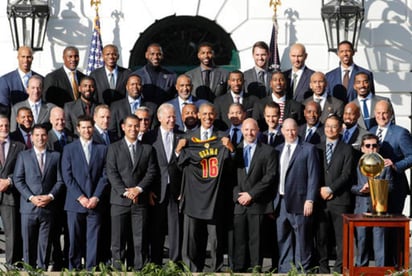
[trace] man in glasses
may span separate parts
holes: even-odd
[[[141,141],[144,133],[148,132],[151,128],[152,118],[151,110],[147,107],[143,106],[136,109],[135,114],[139,120],[139,129],[138,140]]]
[[[363,227],[356,227],[356,242],[358,251],[356,255],[356,266],[368,266],[371,250],[370,246],[372,245],[371,241],[373,240],[373,246],[375,262],[376,266],[385,266],[385,232],[384,228],[378,227],[369,228]],[[352,193],[356,195],[356,200],[354,214],[360,214],[372,211],[372,204],[370,194],[370,189],[367,177],[361,173],[359,166],[357,169],[357,181],[355,185],[353,185],[351,189]],[[361,149],[362,153],[366,154],[379,152],[379,141],[376,135],[368,133],[362,136]],[[391,181],[392,176],[390,167],[386,167],[378,177],[380,179],[386,179]]]

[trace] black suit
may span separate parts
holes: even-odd
[[[134,259],[133,266],[136,270],[140,270],[145,263],[147,251],[145,247],[146,239],[147,214],[148,196],[152,185],[158,172],[155,153],[153,149],[150,145],[143,145],[136,143],[135,165],[133,165],[128,146],[125,139],[121,139],[108,147],[106,166],[107,177],[111,186],[111,193],[110,197],[111,209],[112,231],[112,240],[111,238],[113,265],[119,270],[125,259],[125,245],[131,230],[133,236],[134,254]],[[126,188],[132,188],[138,186],[144,191],[138,197],[137,203],[123,196]]]
[[[308,97],[312,94],[310,90],[310,78],[314,71],[305,66],[302,72],[295,90],[295,92],[293,92],[292,82],[293,78],[293,73],[292,69],[287,70],[282,73],[285,75],[287,86],[287,94],[289,99],[293,99],[301,103]]]
[[[167,230],[169,245],[169,259],[176,262],[181,260],[181,254],[182,230],[181,219],[178,208],[178,199],[180,192],[182,176],[180,169],[177,166],[177,158],[174,152],[178,141],[184,132],[177,131],[173,131],[173,141],[171,158],[167,161],[166,150],[163,141],[162,133],[159,127],[143,135],[142,143],[147,143],[152,145],[156,153],[157,161],[160,172],[160,178],[157,178],[152,190],[155,194],[157,198],[155,206],[149,207],[149,228],[150,232],[149,236],[151,249],[151,262],[161,265],[163,257],[163,249],[166,233],[165,228]]]
[[[75,100],[73,93],[73,90],[71,85],[71,81],[65,71],[63,67],[59,68],[46,75],[44,80],[43,91],[43,97],[45,101],[55,104],[58,106],[63,108],[65,103]],[[78,87],[80,85],[80,81],[85,75],[76,69],[76,75]]]
[[[6,259],[5,257],[6,264],[11,265],[18,261],[21,261],[22,255],[22,248],[20,218],[18,209],[19,207],[19,194],[14,185],[12,179],[14,169],[18,154],[25,149],[25,145],[19,142],[8,140],[9,146],[8,154],[7,154],[4,165],[0,165],[0,179],[11,179],[11,185],[4,191],[0,193],[0,210],[1,218],[3,223],[5,239],[5,251]]]
[[[237,147],[236,152],[237,185],[233,188],[233,202],[235,203],[234,214],[234,271],[245,271],[250,267],[261,266],[263,261],[262,248],[263,239],[262,238],[262,226],[264,214],[272,213],[273,209],[272,200],[274,196],[278,162],[276,153],[273,147],[257,142],[255,150],[250,163],[248,171],[246,171],[245,165],[245,161],[243,157],[244,151],[244,144],[242,143]],[[239,193],[246,192],[251,196],[252,200],[250,204],[245,206],[238,203]],[[250,263],[245,261],[250,259]]]
[[[119,66],[117,66],[117,74],[116,85],[115,89],[111,89],[106,71],[105,67],[103,66],[91,72],[90,76],[94,78],[96,87],[95,94],[96,103],[97,102],[102,104],[106,104],[110,106],[112,102],[119,100],[125,97],[127,91],[125,90],[127,79],[131,72],[130,70]]]
[[[268,130],[265,131],[261,133],[258,139],[263,143],[268,144],[269,144],[273,147],[275,147],[283,143],[284,142],[284,138],[280,130],[280,127],[279,127],[277,132],[275,136],[274,134],[272,141],[270,143],[269,139],[269,135]]]
[[[288,98],[285,102],[283,121],[288,118],[293,118],[299,125],[304,123],[303,109],[304,108],[301,103],[291,99],[289,101]],[[267,126],[264,117],[264,108],[267,103],[273,102],[272,94],[266,97],[255,103],[255,105],[253,108],[253,112],[252,117],[259,122],[258,124],[261,131],[266,130]]]
[[[17,141],[23,143],[27,148],[27,144],[25,138],[22,133],[20,127],[16,127],[18,128],[13,132],[10,133],[9,136],[11,140]]]
[[[221,129],[224,130],[231,126],[231,122],[228,117],[228,114],[230,105],[234,103],[234,101],[231,93],[229,90],[229,92],[216,98],[214,102],[215,107],[216,109],[217,115],[216,119],[220,121],[222,124]],[[243,96],[243,102],[242,104],[246,110],[247,118],[252,117],[253,108],[255,103],[259,100],[256,96],[252,95],[248,95],[244,93]]]
[[[49,150],[56,151],[62,153],[63,149],[63,148],[66,144],[71,143],[74,139],[74,137],[72,133],[67,129],[65,129],[63,130],[64,134],[64,140],[62,141],[61,142],[57,136],[57,135],[53,129],[51,129],[50,131],[49,129],[48,136],[47,147]]]
[[[352,199],[350,190],[354,180],[356,170],[353,155],[353,151],[352,147],[339,140],[336,145],[329,164],[327,164],[326,157],[326,141],[317,145],[323,171],[320,183],[322,187],[329,187],[334,196],[329,200],[320,200],[319,207],[316,214],[317,230],[317,247],[319,258],[320,273],[329,273],[328,256],[328,249],[330,233],[334,233],[336,244],[336,252],[337,256],[333,270],[335,272],[342,273],[342,257],[343,221],[341,217],[342,213],[352,213],[351,203]]]
[[[125,98],[118,101],[112,103],[110,110],[111,110],[111,116],[109,128],[110,131],[116,133],[117,138],[122,138],[124,135],[121,125],[123,121],[127,116],[132,114],[131,108],[129,103],[128,96],[125,97]],[[153,123],[153,118],[157,108],[155,104],[151,102],[147,102],[141,99],[142,101],[140,106],[144,106],[148,107],[151,111],[152,121]]]
[[[64,109],[66,124],[66,128],[71,132],[75,134],[77,134],[77,127],[78,117],[82,115],[86,115],[86,104],[87,103],[83,102],[80,98],[75,101],[72,101],[64,104]],[[93,117],[94,110],[96,106],[96,102],[91,102],[90,105],[89,115]]]

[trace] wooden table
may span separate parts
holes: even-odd
[[[395,271],[401,269],[409,269],[409,223],[410,219],[404,216],[377,217],[365,216],[361,214],[343,214],[343,275],[383,275],[389,271]],[[399,250],[397,258],[398,267],[356,267],[354,263],[355,252],[354,251],[355,248],[354,243],[355,237],[354,235],[355,227],[384,227],[403,228],[404,235],[398,235],[397,239],[398,247],[399,248],[404,250]]]

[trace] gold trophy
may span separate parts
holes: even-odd
[[[362,174],[368,177],[368,183],[371,197],[372,205],[372,214],[366,214],[373,216],[383,216],[387,215],[388,197],[389,185],[389,181],[384,179],[374,179],[381,174],[384,169],[384,160],[382,156],[377,153],[369,153],[363,155],[360,160],[359,163],[360,170]]]

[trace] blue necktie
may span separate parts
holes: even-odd
[[[333,144],[331,143],[327,143],[326,158],[327,163],[328,165],[330,164],[333,151]]]
[[[312,135],[312,129],[311,128],[307,130],[307,133],[305,138],[305,142],[309,142]]]
[[[243,155],[244,159],[244,163],[246,171],[247,174],[248,172],[250,163],[251,155],[251,146],[249,145],[247,145],[244,149]]]
[[[350,131],[349,130],[345,130],[344,133],[343,139],[344,143],[348,143],[349,141],[349,137],[350,139],[349,134],[350,136]]]
[[[140,101],[138,100],[136,100],[132,102],[131,105],[132,114],[134,114],[136,110],[139,106],[140,105]]]
[[[367,99],[363,99],[362,102],[363,100],[363,115],[365,124],[368,130],[370,127],[370,121],[368,108],[366,103]]]

